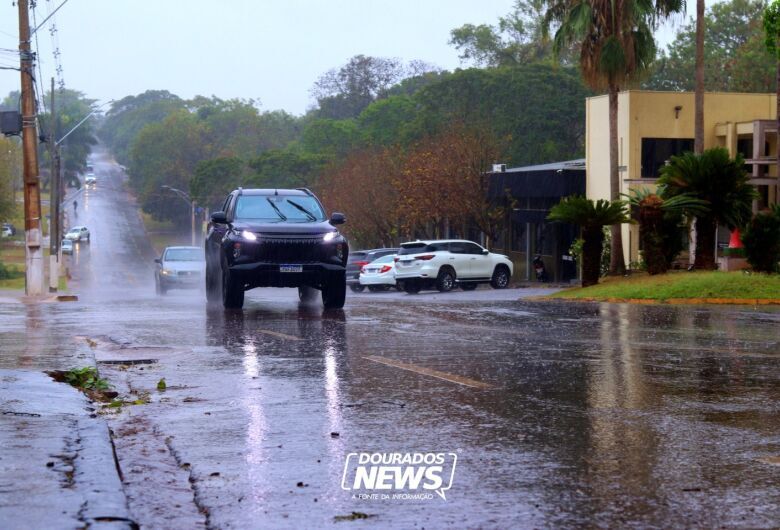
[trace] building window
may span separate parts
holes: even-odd
[[[642,138],[642,155],[641,178],[658,178],[660,170],[672,156],[679,155],[685,152],[693,151],[694,143],[693,139],[646,138],[645,138]]]
[[[517,252],[526,252],[527,238],[526,223],[520,223],[512,220],[511,227],[511,233],[510,250]]]

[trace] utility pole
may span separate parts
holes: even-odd
[[[50,227],[50,256],[49,293],[57,293],[59,280],[59,263],[60,203],[59,168],[56,142],[57,118],[55,103],[55,79],[51,77],[50,132],[48,140],[50,157],[50,216],[51,222]]]
[[[26,277],[25,288],[27,296],[38,296],[42,294],[44,283],[39,172],[37,154],[37,143],[36,112],[33,88],[33,55],[31,51],[28,0],[17,0],[19,15],[19,40],[21,83],[21,100],[23,127],[23,175],[25,222],[26,260]]]

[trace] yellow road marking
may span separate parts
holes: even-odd
[[[257,332],[272,336],[279,338],[296,341],[304,340],[299,337],[286,334],[269,330],[258,329]]]
[[[364,358],[378,363],[397,368],[432,377],[472,388],[481,389],[488,389],[493,388],[489,384],[476,380],[453,374],[398,361],[392,359],[376,356],[364,356]]]

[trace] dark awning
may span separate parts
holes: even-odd
[[[560,198],[576,194],[585,195],[585,169],[558,169],[556,170],[517,171],[509,171],[489,174],[489,185],[488,194],[490,198],[499,199],[504,197],[508,194],[515,198]]]

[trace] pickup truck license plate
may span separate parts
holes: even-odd
[[[280,273],[299,273],[303,272],[303,268],[302,265],[291,265],[288,264],[284,265],[280,265]]]

